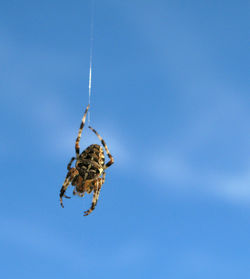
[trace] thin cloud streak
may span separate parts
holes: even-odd
[[[39,143],[43,145],[42,148],[57,157],[65,156],[65,154],[73,154],[75,141],[81,121],[82,117],[79,113],[80,117],[77,122],[73,122],[73,117],[69,118],[70,113],[67,109],[67,104],[62,102],[64,100],[55,97],[47,97],[38,103],[34,116],[39,130],[41,130],[43,140]],[[125,166],[129,160],[129,153],[125,146],[124,138],[121,138],[119,131],[115,132],[109,127],[101,124],[97,125],[103,129],[101,130],[96,128],[101,135],[105,140],[116,161],[118,166]],[[85,149],[89,145],[95,143],[101,144],[99,140],[88,128],[88,124],[86,121],[80,142],[81,150]]]
[[[214,190],[217,195],[232,202],[237,203],[245,204],[249,204],[250,198],[250,168],[240,173],[232,175],[228,175],[224,177],[218,177],[216,181],[217,182],[217,186]]]
[[[217,141],[222,142],[222,139],[233,142],[235,140],[243,142],[246,146],[246,151],[243,159],[246,166],[248,163],[249,145],[244,139],[245,128],[244,123],[249,123],[249,113],[242,98],[245,94],[245,88],[240,88],[243,94],[239,94],[239,86],[233,84],[233,81],[219,79],[217,74],[220,67],[217,60],[213,56],[210,46],[206,46],[196,43],[197,32],[183,16],[182,22],[175,20],[175,11],[172,7],[168,7],[168,11],[162,11],[155,7],[155,11],[151,11],[145,10],[150,16],[152,24],[150,26],[143,21],[140,21],[140,26],[136,25],[155,51],[160,54],[159,65],[168,69],[168,74],[174,79],[178,80],[178,85],[180,88],[180,92],[189,92],[190,98],[198,99],[202,105],[199,115],[195,114],[193,118],[189,119],[186,126],[182,130],[180,135],[168,139],[168,144],[161,144],[161,149],[165,147],[165,151],[157,150],[151,156],[152,159],[146,171],[150,172],[153,178],[160,180],[162,184],[177,185],[190,189],[190,193],[198,188],[193,185],[201,185],[201,192],[222,198],[234,202],[236,201],[241,203],[245,200],[250,200],[249,172],[241,172],[236,169],[232,176],[232,170],[228,176],[225,170],[218,174],[216,170],[213,171],[213,166],[208,167],[195,165],[189,158],[189,154],[195,155],[199,153],[201,148],[205,149],[212,142]],[[179,49],[178,55],[170,55],[176,52],[176,44],[179,38],[185,38],[189,45],[178,45]],[[176,28],[167,30],[161,22],[167,22],[172,24]],[[158,38],[159,34],[165,34],[165,39],[158,45]],[[130,21],[136,21],[136,17],[131,16]],[[189,70],[188,65],[192,65],[192,72]],[[201,97],[208,98],[202,101]],[[145,30],[145,26],[150,27]],[[199,152],[195,151],[199,148]]]
[[[182,158],[179,154],[173,155],[173,153],[169,153],[161,154],[162,158],[159,160],[154,160],[153,167],[148,169],[154,179],[159,181],[158,185],[159,185],[167,191],[176,189],[171,188],[171,185],[183,189],[184,196],[188,189],[191,194],[198,191],[201,193],[211,196],[219,198],[235,204],[249,204],[250,198],[250,169],[246,169],[240,172],[235,172],[232,176],[232,172],[228,173],[223,172],[219,173],[215,170],[213,171],[206,169],[198,168],[186,159]],[[163,158],[168,158],[167,160]]]
[[[59,262],[63,260],[64,261],[69,262],[68,254],[75,255],[75,257],[70,264],[76,265],[84,260],[86,263],[87,258],[78,250],[70,240],[65,238],[57,233],[45,228],[43,224],[42,228],[40,225],[32,223],[28,223],[24,220],[8,217],[8,218],[1,216],[2,229],[0,233],[0,237],[6,242],[8,242],[20,246],[25,250],[29,249],[33,250],[36,254],[41,255],[47,258],[55,259]]]

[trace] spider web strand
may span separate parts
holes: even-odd
[[[94,0],[92,0],[91,3],[91,18],[90,35],[90,60],[89,77],[89,97],[88,104],[90,105],[91,98],[92,82],[92,69],[93,51],[93,41],[94,21]],[[90,126],[90,110],[88,113],[88,123]]]

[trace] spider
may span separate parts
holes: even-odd
[[[89,126],[89,127],[97,136],[101,142],[109,158],[109,162],[105,164],[105,160],[104,151],[102,147],[97,144],[93,144],[89,146],[80,154],[80,149],[79,144],[83,128],[85,123],[86,117],[89,108],[89,104],[86,109],[83,117],[75,144],[75,149],[76,157],[72,157],[67,167],[68,172],[66,176],[65,180],[60,191],[60,203],[63,208],[62,197],[69,198],[71,197],[66,196],[65,193],[67,189],[70,184],[75,187],[73,191],[73,195],[77,195],[83,197],[86,191],[89,195],[93,190],[93,196],[92,203],[90,209],[84,212],[84,216],[88,215],[94,210],[98,200],[100,192],[102,186],[105,181],[105,170],[109,167],[114,163],[114,159],[110,153],[106,144],[102,137],[98,134],[96,130]],[[75,167],[71,167],[74,160],[76,160]]]

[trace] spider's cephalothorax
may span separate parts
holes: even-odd
[[[83,212],[85,216],[89,215],[94,209],[97,203],[100,191],[102,185],[105,181],[105,170],[113,164],[114,160],[108,149],[107,145],[98,133],[91,127],[89,127],[97,136],[100,140],[110,160],[109,162],[105,164],[105,160],[104,151],[102,147],[97,144],[93,144],[88,147],[80,154],[80,149],[79,144],[81,136],[82,131],[85,123],[86,117],[89,107],[89,105],[85,111],[78,134],[75,145],[76,157],[72,157],[72,158],[67,167],[68,171],[67,175],[60,192],[60,201],[62,208],[63,206],[62,197],[69,198],[65,193],[67,189],[70,184],[75,187],[72,194],[82,197],[85,192],[90,193],[93,191],[93,198],[91,208],[87,211]],[[71,167],[74,160],[76,160],[75,167]]]

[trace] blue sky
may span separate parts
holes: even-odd
[[[173,279],[250,278],[250,159],[250,100],[247,76],[247,62],[249,58],[247,50],[247,1],[162,1],[119,0],[95,1],[93,69],[91,108],[91,124],[102,135],[115,159],[115,163],[108,171],[96,210],[89,217],[83,217],[83,212],[89,208],[92,196],[64,201],[64,210],[59,205],[59,192],[66,174],[66,165],[74,153],[74,143],[83,113],[88,101],[88,84],[91,1],[20,1],[8,0],[0,3],[1,116],[2,130],[0,139],[1,173],[0,219],[1,271],[3,278],[144,278]],[[98,143],[98,139],[85,128],[81,142],[82,150],[92,143]]]

